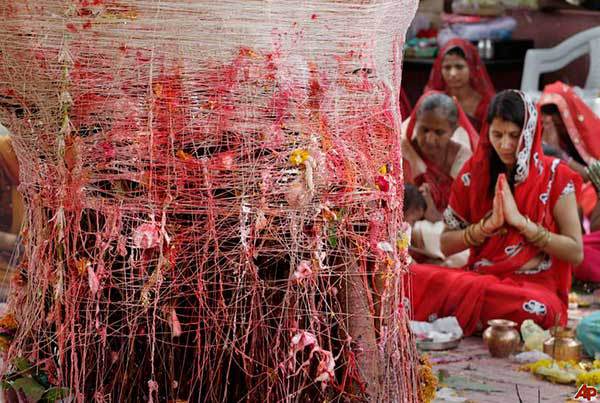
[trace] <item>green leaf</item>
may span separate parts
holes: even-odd
[[[448,371],[444,369],[440,369],[438,372],[438,380],[440,384],[444,383],[446,379],[449,375]]]
[[[41,385],[31,378],[24,377],[16,380],[12,382],[12,388],[16,391],[20,390],[26,395],[28,399],[34,402],[39,402],[44,394],[45,390]]]
[[[53,403],[59,400],[64,399],[68,397],[71,391],[67,388],[54,387],[56,388],[51,388],[47,390],[43,396],[43,401],[49,403]]]
[[[19,372],[24,372],[30,369],[31,369],[32,365],[31,364],[26,358],[22,357],[17,357],[13,359],[13,364]]]
[[[328,242],[331,247],[334,248],[336,247],[338,243],[337,232],[337,227],[333,226],[328,228]]]

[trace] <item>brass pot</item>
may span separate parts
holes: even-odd
[[[554,327],[550,329],[551,337],[543,343],[543,352],[551,356],[556,360],[562,361],[573,360],[577,362],[581,361],[582,349],[582,343],[576,339],[575,333],[574,329],[566,327]]]
[[[493,357],[505,358],[517,351],[520,345],[521,338],[519,333],[516,329],[517,324],[511,321],[502,319],[496,319],[488,321],[489,327],[483,332],[483,339],[490,352]]]

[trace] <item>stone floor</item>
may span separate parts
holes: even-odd
[[[467,400],[448,400],[438,399],[434,402],[441,402],[460,401],[484,403],[539,402],[567,402],[576,392],[576,385],[558,385],[537,378],[532,374],[518,370],[519,364],[512,363],[509,359],[492,358],[483,343],[481,337],[470,337],[463,340],[457,349],[440,352],[428,352],[436,374],[441,370],[445,378],[444,383],[456,391],[458,395]],[[582,317],[600,308],[600,307],[582,309],[573,309],[569,311],[570,326],[575,326]]]

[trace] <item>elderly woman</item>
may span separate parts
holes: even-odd
[[[495,91],[484,64],[481,60],[477,50],[471,43],[459,38],[451,40],[440,50],[432,68],[429,80],[424,91],[433,90],[442,91],[451,96],[455,97],[469,118],[474,128],[479,131],[484,121],[489,103]]]
[[[413,112],[403,125],[402,149],[404,160],[405,181],[420,187],[427,204],[425,219],[417,222],[413,229],[413,255],[417,261],[434,261],[439,262],[447,260],[440,248],[440,237],[443,229],[442,214],[448,203],[451,185],[465,162],[471,156],[478,137],[461,108],[452,98],[440,92],[430,92],[420,98]],[[466,261],[465,256],[457,262],[449,261],[450,265],[463,265]]]
[[[476,152],[465,165],[453,185],[448,207],[444,214],[446,229],[442,237],[442,250],[449,255],[469,248],[471,252],[468,264],[463,269],[450,269],[428,265],[413,265],[413,292],[412,307],[416,320],[425,320],[438,316],[456,316],[466,335],[483,328],[489,319],[502,318],[520,323],[528,318],[546,328],[558,323],[566,324],[572,266],[580,263],[583,257],[581,228],[577,211],[576,193],[581,186],[581,178],[558,159],[544,156],[542,152],[541,126],[537,123],[537,112],[533,103],[519,91],[504,91],[495,96],[491,104]]]

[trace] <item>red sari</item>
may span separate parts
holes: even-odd
[[[545,87],[538,106],[553,104],[558,108],[562,120],[566,128],[570,141],[587,166],[600,158],[600,138],[597,133],[600,129],[600,119],[574,91],[571,87],[561,82],[556,82]],[[574,268],[574,276],[583,281],[600,282],[600,232],[597,231],[583,236],[584,251],[584,260],[581,265]],[[598,200],[593,184],[586,184],[583,195],[580,201],[585,215],[589,215]]]
[[[545,105],[555,105],[558,109],[562,120],[567,130],[568,140],[586,165],[590,164],[594,161],[600,159],[600,137],[596,134],[600,129],[600,119],[574,91],[571,87],[561,82],[556,82],[546,86],[540,99],[539,103],[540,108]],[[581,199],[579,201],[583,209],[585,216],[589,216],[597,201],[597,197],[596,192],[592,184],[588,183],[584,187]],[[569,148],[562,145],[563,149]]]
[[[453,177],[439,168],[433,161],[430,161],[414,147],[412,146],[416,133],[415,129],[416,123],[416,115],[424,99],[438,91],[429,91],[420,97],[415,107],[410,116],[406,130],[406,138],[408,142],[403,141],[402,147],[404,156],[413,156],[413,158],[404,158],[405,179],[409,182],[419,186],[425,183],[429,184],[432,197],[439,211],[443,211],[447,207],[451,186],[454,181]],[[476,147],[478,139],[478,135],[458,102],[453,98],[458,111],[458,126],[457,130],[462,129],[468,137],[470,151],[473,151]],[[411,159],[415,159],[419,160],[411,164]],[[424,169],[418,166],[412,165],[424,165]]]
[[[567,320],[568,295],[571,278],[571,265],[543,253],[525,240],[515,228],[507,227],[508,233],[504,236],[489,237],[480,247],[471,248],[469,263],[461,269],[449,269],[428,265],[412,265],[412,306],[415,320],[428,320],[435,316],[456,316],[466,335],[482,329],[489,320],[499,318],[509,319],[519,323],[526,319],[532,319],[546,329],[556,323],[565,324]],[[553,232],[559,231],[553,216],[554,206],[562,194],[580,191],[580,177],[558,160],[542,155],[541,127],[538,123],[536,106],[524,96],[527,112],[516,164],[514,196],[521,213]],[[451,229],[461,229],[472,223],[476,223],[492,209],[493,198],[488,191],[490,178],[489,159],[493,149],[489,140],[488,125],[484,124],[477,151],[465,165],[452,187],[449,204],[444,214],[446,226]],[[528,262],[541,254],[543,258],[538,266],[526,271],[521,268]]]
[[[485,121],[488,107],[491,100],[495,93],[494,87],[486,69],[485,65],[481,60],[476,47],[466,40],[458,38],[454,38],[448,42],[440,51],[434,63],[431,71],[429,80],[425,87],[424,92],[431,90],[436,90],[448,93],[442,74],[442,63],[444,58],[448,51],[454,48],[460,48],[466,56],[466,60],[470,73],[470,86],[482,97],[473,116],[468,115],[474,128],[479,131]]]

